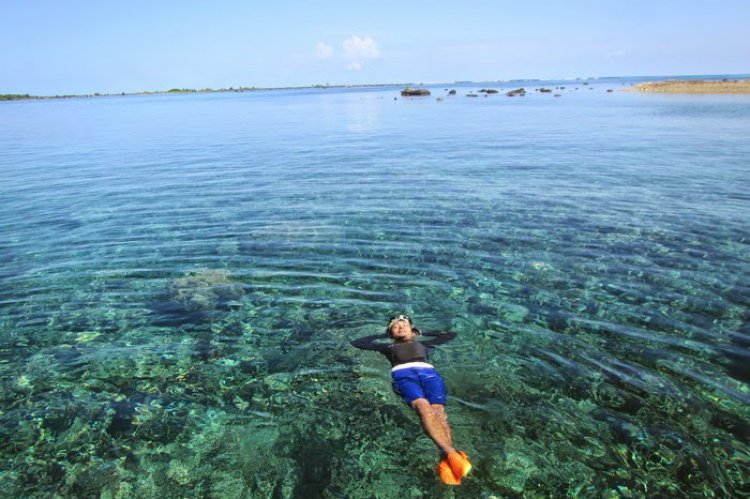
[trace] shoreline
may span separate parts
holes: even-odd
[[[647,82],[624,89],[624,91],[637,92],[673,93],[692,94],[750,94],[750,79],[722,79],[720,80],[669,80],[654,82]]]
[[[387,87],[395,87],[404,86],[410,84],[396,83],[385,83],[382,84],[327,85],[293,86],[285,87],[240,87],[236,88],[232,87],[215,89],[211,88],[195,89],[181,89],[175,88],[167,90],[104,93],[82,94],[50,95],[46,96],[26,94],[0,94],[0,101],[31,100],[74,99],[105,97],[115,97],[145,95],[163,95],[197,93],[228,93],[232,92],[237,93],[263,91],[286,90],[331,89],[354,88]]]
[[[582,82],[585,86],[591,81],[603,82],[612,79],[645,79],[645,76],[624,76],[622,77],[604,77],[568,78],[545,80],[536,78],[483,81],[424,82],[419,84],[412,82],[402,83],[334,84],[318,84],[302,86],[262,87],[232,87],[215,89],[211,88],[196,89],[184,88],[175,88],[163,90],[77,94],[37,95],[12,93],[0,94],[0,102],[26,100],[82,99],[100,97],[117,97],[147,95],[159,95],[197,93],[237,93],[280,90],[347,89],[393,87],[409,88],[414,86],[459,85],[469,84],[508,83],[556,81],[574,84]],[[646,82],[623,89],[621,91],[707,94],[750,94],[750,79],[745,75],[720,75],[725,77],[695,75],[688,77],[675,76],[670,79]]]

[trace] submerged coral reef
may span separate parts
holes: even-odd
[[[372,332],[373,320],[388,313],[380,304],[361,305],[356,316],[330,298],[321,304],[319,287],[303,288],[295,302],[280,290],[291,284],[287,276],[244,279],[224,271],[199,270],[165,282],[168,293],[153,294],[180,303],[186,314],[198,307],[207,314],[195,322],[167,324],[150,307],[128,316],[126,328],[115,335],[102,329],[117,308],[104,307],[77,324],[67,319],[69,333],[60,341],[37,338],[37,347],[29,350],[21,370],[10,375],[4,363],[2,430],[4,438],[3,490],[28,497],[43,497],[51,491],[66,496],[139,497],[202,495],[227,497],[368,496],[374,489],[384,496],[431,497],[441,492],[432,470],[438,454],[419,428],[415,417],[390,391],[387,369],[381,358],[348,347],[349,339]],[[649,306],[644,290],[654,278],[636,274],[617,281],[608,276],[606,259],[601,259],[583,286],[572,286],[565,261],[552,255],[525,261],[517,259],[529,250],[504,251],[508,279],[481,278],[482,259],[476,260],[443,286],[392,288],[404,303],[434,304],[414,311],[429,326],[444,325],[459,333],[459,339],[436,352],[433,359],[442,369],[452,395],[449,411],[457,440],[474,456],[475,471],[461,493],[474,496],[566,493],[571,495],[620,497],[650,493],[699,495],[742,492],[748,464],[726,450],[746,448],[748,435],[746,385],[736,381],[713,391],[700,380],[716,374],[712,350],[701,347],[687,327],[682,338],[672,332],[690,316],[711,313],[718,321],[740,321],[742,308],[699,300],[694,291],[680,296],[694,297],[668,312]],[[415,256],[423,264],[463,260],[471,249],[426,249]],[[608,245],[639,245],[641,256],[648,253],[642,232],[636,240],[614,235]],[[48,311],[51,321],[64,323],[66,311]],[[663,235],[653,235],[657,249],[669,241]],[[672,352],[660,348],[666,341],[677,348]],[[363,287],[353,275],[350,286]]]

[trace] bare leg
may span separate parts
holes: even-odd
[[[420,398],[413,401],[411,405],[416,410],[420,417],[422,425],[425,431],[443,453],[448,454],[455,451],[452,444],[450,429],[446,431],[447,423],[447,418],[444,425],[440,415],[435,412],[434,407],[424,398]],[[443,409],[442,416],[445,414]]]
[[[445,406],[441,404],[432,404],[433,414],[440,424],[450,446],[453,447],[452,438],[452,431],[449,425],[446,411],[445,410]]]

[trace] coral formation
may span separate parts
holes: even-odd
[[[239,299],[243,294],[243,290],[236,282],[232,282],[230,272],[224,269],[198,269],[183,277],[178,278],[173,281],[171,288],[174,298],[187,312],[198,310],[211,310],[230,301]]]

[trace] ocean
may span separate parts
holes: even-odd
[[[7,497],[264,497],[745,497],[750,488],[750,96],[634,93],[621,90],[644,79],[610,78],[589,80],[430,84],[431,97],[402,98],[397,87],[306,89],[198,94],[139,95],[0,103],[0,488]],[[414,414],[391,390],[388,363],[380,354],[353,349],[350,340],[384,331],[389,315],[409,313],[420,330],[456,332],[457,337],[431,354],[449,389],[447,409],[456,448],[467,451],[475,467],[460,487],[448,488],[434,474],[439,455]],[[506,92],[521,87],[526,96],[507,97]]]

